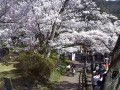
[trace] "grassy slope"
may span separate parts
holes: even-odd
[[[7,66],[2,63],[0,63],[0,90],[3,90],[4,86],[4,79],[2,78],[6,77],[11,79],[12,78],[16,78],[18,76],[14,75],[13,74],[11,71],[15,70],[14,66],[13,68],[13,64],[9,65],[7,65]]]
[[[7,77],[14,78],[13,76],[16,76],[11,74],[13,73],[11,71],[16,69],[14,68],[13,65],[14,64],[8,65],[7,66],[2,63],[0,63],[0,79],[4,78],[2,77]]]
[[[52,85],[52,90],[56,90],[55,89],[57,85],[57,81],[58,82],[62,74],[64,74],[65,70],[65,65],[61,66],[58,70],[57,68],[52,74],[51,73],[50,80],[52,84],[51,87]]]
[[[59,71],[55,70],[51,75],[50,80],[52,82],[57,82],[59,79],[61,75]]]

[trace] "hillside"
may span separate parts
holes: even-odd
[[[96,4],[100,7],[101,7],[101,10],[106,12],[109,13],[113,14],[119,17],[120,19],[120,1],[111,1],[99,0],[95,0]]]

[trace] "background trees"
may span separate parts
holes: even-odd
[[[56,45],[54,42],[54,45],[58,46],[58,48],[62,47],[62,45],[64,45],[68,44],[70,46],[69,44],[73,44],[76,45],[80,43],[88,43],[90,44],[92,49],[97,51],[100,52],[110,52],[113,48],[117,38],[117,36],[116,32],[120,31],[116,28],[116,27],[114,23],[117,19],[118,18],[114,16],[105,12],[101,12],[100,10],[101,9],[96,6],[95,2],[89,1],[91,0],[86,1],[84,0],[84,2],[78,2],[70,1],[68,7],[66,7],[66,9],[67,15],[65,12],[63,19],[63,24],[61,26],[61,32],[65,32],[66,33],[62,33],[55,39]],[[73,5],[72,6],[72,7],[69,6]]]
[[[36,44],[38,47],[39,52],[49,57],[50,52],[53,48],[60,49],[66,45],[74,44],[75,45],[81,43],[89,43],[91,47],[91,49],[101,52],[111,51],[116,41],[117,37],[119,33],[119,22],[118,18],[112,15],[105,12],[101,12],[101,11],[93,1],[89,0],[37,0],[8,0],[1,0],[0,3],[0,25],[1,33],[3,33],[1,37],[1,42],[4,41],[13,46],[20,45],[25,45],[25,47],[33,48]],[[9,43],[12,42],[12,44]],[[73,47],[76,48],[78,47]]]

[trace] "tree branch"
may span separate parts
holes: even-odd
[[[108,51],[112,51],[110,47],[109,48],[108,46],[105,42],[101,40],[101,41],[106,47],[107,48],[110,50]]]
[[[6,21],[1,21],[0,19],[0,24],[6,24],[17,23],[16,21],[10,21],[12,20]]]

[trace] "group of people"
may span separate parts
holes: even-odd
[[[107,72],[109,68],[109,65],[111,65],[107,62],[103,63],[96,64],[92,72],[92,80],[93,90],[102,90],[104,82],[105,82],[105,77],[107,76]]]
[[[75,70],[75,65],[73,64],[69,64],[69,66],[68,64],[66,68],[67,70],[67,75],[70,76],[70,75],[74,76],[76,71]]]

